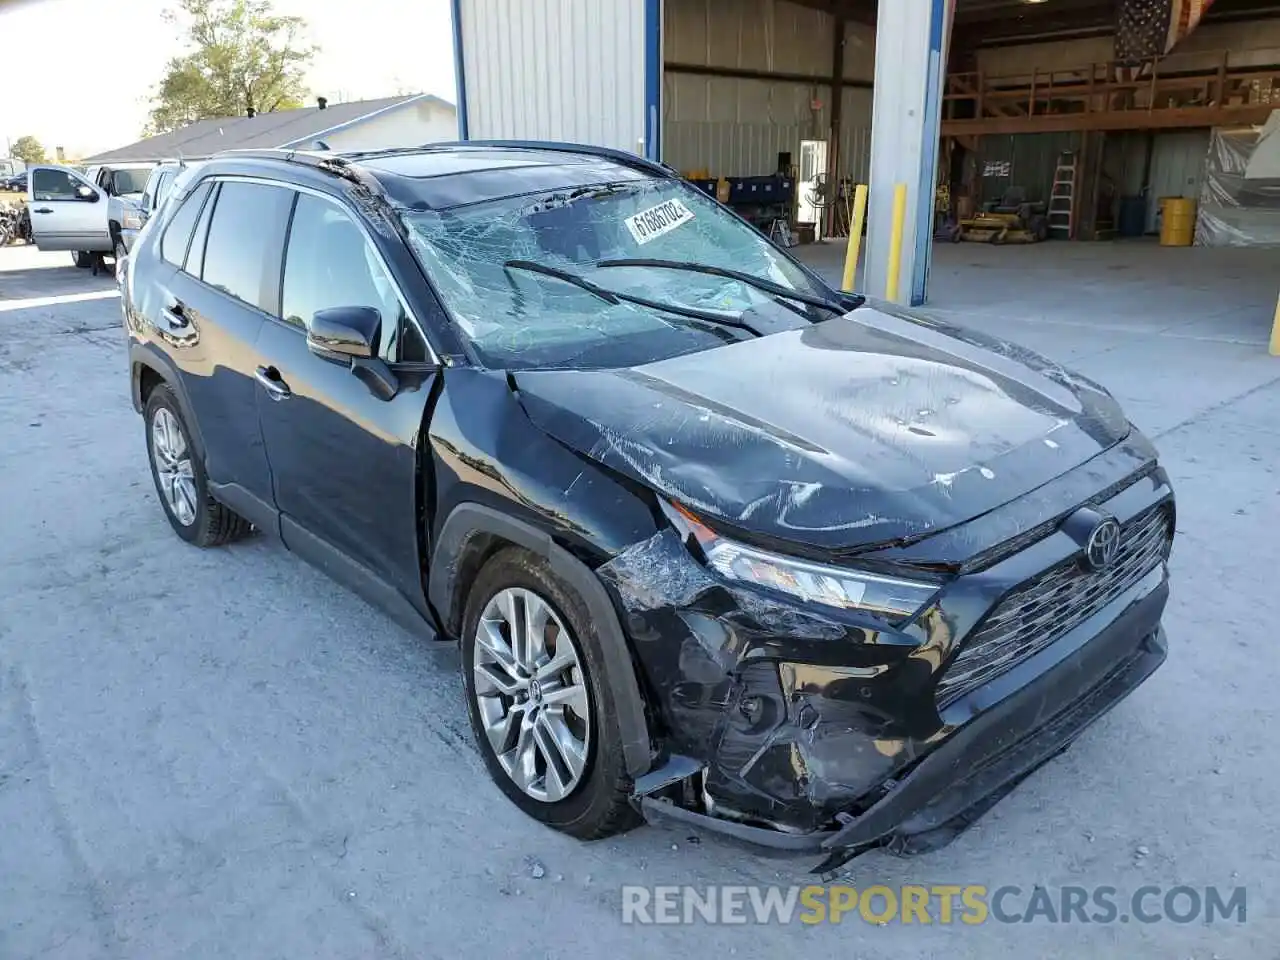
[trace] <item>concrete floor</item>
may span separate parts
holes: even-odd
[[[1269,620],[1280,554],[1280,364],[1260,348],[1273,292],[1247,280],[1245,258],[1134,246],[1134,261],[1105,261],[1089,276],[1079,272],[1105,249],[1050,245],[1022,250],[940,249],[934,309],[1065,358],[1113,388],[1157,440],[1180,494],[1168,665],[950,847],[912,860],[870,854],[849,865],[847,884],[1109,885],[1128,893],[1145,884],[1247,887],[1246,924],[888,925],[627,928],[619,922],[622,884],[808,883],[803,864],[762,860],[721,842],[648,827],[610,841],[584,845],[539,827],[510,805],[487,779],[467,727],[453,650],[423,642],[275,545],[261,539],[205,552],[181,544],[165,523],[147,472],[141,425],[129,403],[122,335],[110,280],[69,268],[67,255],[0,249],[0,864],[0,958],[28,958],[259,958],[602,957],[937,958],[1126,956],[1167,960],[1276,960],[1280,933],[1280,826],[1272,813],[1280,782],[1280,750],[1271,736],[1280,671]]]
[[[1148,240],[1110,243],[1047,242],[1035,245],[997,247],[984,244],[935,244],[928,299],[921,312],[1017,342],[1071,366],[1107,386],[1124,403],[1132,421],[1155,436],[1247,390],[1280,377],[1280,360],[1267,355],[1267,345],[1280,291],[1280,250],[1167,248]],[[831,282],[840,283],[846,244],[834,241],[794,251]]]

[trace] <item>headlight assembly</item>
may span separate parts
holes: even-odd
[[[683,535],[692,534],[697,541],[710,568],[725,578],[785,593],[804,601],[841,609],[866,611],[893,620],[907,619],[921,609],[939,589],[939,583],[893,577],[845,567],[830,566],[774,553],[724,538],[683,507],[663,501],[664,512]]]

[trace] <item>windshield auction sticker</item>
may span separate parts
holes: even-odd
[[[678,199],[672,199],[640,212],[626,219],[626,225],[637,243],[642,245],[668,233],[695,218],[694,214]]]

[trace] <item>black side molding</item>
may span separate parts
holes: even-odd
[[[454,597],[459,563],[469,539],[480,533],[492,535],[547,558],[553,571],[575,589],[585,602],[602,641],[606,676],[602,679],[616,708],[628,775],[637,777],[647,772],[652,765],[651,750],[642,697],[631,660],[626,639],[613,606],[600,581],[588,567],[554,541],[548,533],[486,506],[468,502],[456,506],[444,523],[429,565],[428,599],[444,623],[454,623]]]

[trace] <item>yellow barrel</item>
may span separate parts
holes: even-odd
[[[1161,202],[1161,216],[1160,245],[1165,246],[1191,246],[1194,239],[1196,216],[1196,200],[1191,198],[1173,197],[1162,197]]]

